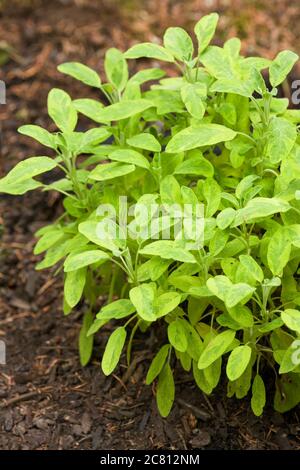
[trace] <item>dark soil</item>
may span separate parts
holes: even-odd
[[[77,312],[70,317],[64,318],[61,309],[62,280],[50,271],[36,272],[34,268],[36,259],[32,254],[35,230],[51,221],[61,212],[61,199],[54,194],[31,193],[27,196],[15,198],[0,196],[0,220],[5,224],[0,251],[0,338],[5,340],[7,347],[7,366],[0,366],[0,449],[189,449],[194,448],[217,449],[300,449],[300,407],[284,415],[274,412],[269,404],[263,418],[256,418],[251,414],[247,400],[226,399],[226,389],[221,385],[209,399],[198,390],[189,376],[178,369],[176,376],[177,386],[176,402],[169,418],[164,421],[157,413],[154,396],[155,390],[143,383],[151,357],[150,350],[157,349],[156,338],[141,336],[136,339],[132,364],[128,370],[124,357],[115,375],[105,378],[100,369],[100,360],[108,333],[107,329],[98,335],[92,363],[86,368],[80,367],[77,349],[77,339],[81,321],[81,311]],[[15,132],[17,127],[25,122],[37,123],[49,127],[45,104],[48,91],[54,86],[66,87],[73,97],[86,96],[87,89],[58,74],[55,65],[67,60],[78,60],[100,69],[105,48],[114,45],[125,48],[136,38],[149,38],[149,31],[164,28],[167,21],[161,8],[166,2],[161,1],[156,23],[151,22],[147,16],[155,2],[147,2],[148,11],[141,6],[134,23],[116,9],[116,2],[56,1],[50,2],[31,2],[31,6],[13,8],[11,1],[1,17],[0,39],[8,43],[9,60],[2,70],[0,78],[8,83],[7,106],[0,106],[3,133],[1,170],[4,174],[19,159],[41,152],[41,148]],[[182,2],[173,2],[179,7],[172,11],[175,17]]]

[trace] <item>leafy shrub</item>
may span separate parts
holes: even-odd
[[[182,28],[169,28],[164,35],[164,46],[148,43],[134,45],[125,54],[114,48],[107,50],[104,63],[107,80],[104,84],[95,71],[79,63],[66,63],[59,66],[59,70],[100,91],[108,102],[107,106],[94,99],[72,99],[64,90],[52,89],[48,97],[48,113],[60,131],[53,133],[34,125],[22,126],[19,131],[53,150],[55,157],[37,156],[21,161],[0,182],[0,191],[10,194],[21,194],[34,189],[58,191],[64,195],[64,214],[54,223],[39,230],[35,254],[46,253],[36,269],[50,268],[55,265],[64,270],[64,312],[67,316],[83,297],[90,308],[84,316],[79,341],[81,364],[87,364],[91,356],[94,336],[104,325],[113,320],[114,329],[106,345],[102,360],[102,371],[108,375],[116,368],[126,342],[128,362],[134,336],[138,329],[147,337],[151,327],[159,329],[164,342],[154,356],[146,378],[147,385],[157,380],[157,403],[162,417],[169,414],[174,398],[173,368],[177,359],[185,371],[192,371],[196,383],[203,392],[210,394],[218,384],[224,363],[228,382],[228,397],[244,398],[252,390],[251,406],[255,415],[261,415],[266,401],[264,378],[273,377],[276,409],[284,413],[300,401],[300,356],[299,352],[300,320],[299,262],[300,258],[300,169],[299,110],[289,110],[287,99],[276,98],[278,89],[299,57],[291,51],[280,52],[273,62],[257,57],[244,58],[240,54],[241,43],[236,37],[227,41],[223,48],[211,45],[219,15],[210,13],[195,25],[198,50]],[[179,209],[186,205],[193,211],[199,206],[204,210],[201,236],[194,246],[186,233],[174,230],[177,225],[174,204]],[[127,59],[151,58],[176,65],[182,75],[168,79],[161,68],[142,69],[129,78]],[[95,127],[85,132],[75,131],[79,113],[98,123]],[[55,168],[61,170],[63,177],[50,184],[45,184],[36,177]],[[155,204],[168,208],[165,214],[152,215],[138,210],[139,205],[149,207]],[[129,204],[135,204],[124,226],[120,198],[125,196]],[[114,208],[118,214],[116,220],[103,213],[103,207]],[[147,238],[144,233],[154,219],[156,232]],[[271,90],[267,88],[262,73],[263,68],[269,71]],[[97,313],[97,304],[101,296],[108,300]],[[171,229],[169,240],[161,236],[164,228]],[[143,91],[143,84],[154,82],[148,91]]]

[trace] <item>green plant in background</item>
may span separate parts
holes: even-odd
[[[147,385],[157,380],[157,405],[163,417],[169,415],[175,396],[173,370],[177,359],[185,371],[191,371],[199,388],[209,395],[219,383],[223,365],[228,381],[228,396],[242,398],[252,393],[251,406],[255,415],[261,415],[266,402],[265,377],[273,377],[276,410],[283,412],[297,405],[300,400],[300,302],[299,279],[300,242],[300,169],[299,110],[288,110],[288,100],[275,98],[278,89],[299,57],[291,51],[280,52],[273,62],[257,57],[243,58],[240,53],[241,42],[236,38],[228,40],[222,48],[210,45],[217,25],[218,14],[210,14],[196,23],[195,30],[198,46],[196,50],[189,35],[181,28],[167,28],[162,46],[150,43],[136,44],[124,54],[115,48],[107,51],[104,64],[107,80],[104,84],[95,71],[79,63],[66,63],[59,66],[59,70],[102,92],[109,104],[105,106],[99,101],[91,99],[73,99],[65,92],[56,88],[49,92],[48,112],[60,131],[53,133],[34,125],[23,126],[18,130],[53,150],[53,158],[43,156],[31,157],[19,163],[0,182],[0,191],[10,194],[21,194],[37,188],[63,193],[65,211],[55,223],[39,230],[35,254],[46,253],[37,270],[58,265],[58,271],[64,270],[64,312],[67,316],[83,297],[90,309],[84,316],[79,341],[81,364],[87,364],[92,353],[94,335],[108,322],[113,321],[113,331],[108,340],[102,359],[102,370],[107,376],[116,368],[125,345],[129,363],[134,335],[139,330],[146,336],[153,327],[164,331],[164,342],[155,354],[146,378]],[[187,204],[193,208],[200,204],[204,206],[204,228],[203,243],[195,248],[187,238],[174,236],[167,240],[162,237],[163,215],[159,216],[155,240],[139,235],[152,221],[133,209],[128,220],[126,237],[122,236],[120,198],[125,196],[130,204],[176,204],[179,208]],[[167,78],[160,68],[143,69],[129,78],[127,60],[147,57],[173,64],[181,71],[177,78]],[[55,168],[61,169],[62,177],[47,186],[35,177]],[[79,113],[98,123],[85,133],[75,131]],[[114,222],[99,212],[104,203],[120,214]],[[268,90],[261,72],[268,69],[272,89]],[[107,300],[98,312],[97,304],[102,295]],[[142,91],[142,84],[155,81],[148,91]]]

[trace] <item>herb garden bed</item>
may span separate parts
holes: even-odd
[[[236,449],[299,449],[299,412],[294,410],[282,415],[271,409],[266,409],[262,419],[253,416],[248,401],[238,401],[226,398],[226,385],[221,383],[208,402],[190,378],[178,369],[175,378],[177,385],[177,400],[170,416],[165,420],[159,416],[151,388],[141,383],[150,363],[149,350],[152,343],[155,347],[155,338],[150,338],[146,344],[138,338],[130,379],[126,374],[125,357],[116,375],[125,385],[112,376],[107,378],[101,373],[99,357],[94,356],[92,363],[86,369],[80,366],[78,358],[77,338],[81,323],[80,318],[70,326],[68,318],[63,318],[61,312],[61,281],[57,279],[53,285],[51,273],[44,272],[37,275],[34,269],[35,260],[32,254],[32,236],[37,224],[44,224],[60,207],[49,198],[35,194],[34,201],[29,196],[18,200],[7,197],[1,201],[1,209],[6,221],[7,232],[3,240],[7,248],[1,258],[1,276],[0,281],[1,297],[0,306],[1,312],[0,331],[5,334],[8,353],[8,366],[1,368],[0,381],[0,449],[15,449],[145,449],[173,448]],[[105,331],[96,350],[103,350],[109,331]]]

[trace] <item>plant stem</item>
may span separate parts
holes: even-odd
[[[127,348],[127,355],[126,353],[127,362],[128,366],[130,364],[131,356],[132,344],[134,336],[139,325],[141,321],[140,318],[136,323],[131,332],[128,345]]]
[[[114,289],[117,273],[117,269],[113,267],[111,280],[109,292],[108,299],[108,303],[111,303],[112,299],[113,299]]]

